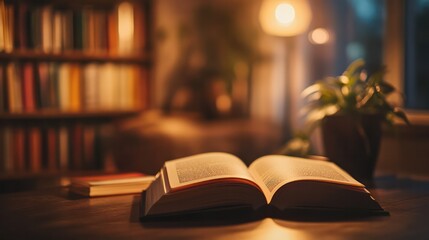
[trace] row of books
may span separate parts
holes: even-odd
[[[90,6],[82,6],[81,8],[65,9],[60,6],[48,5],[33,5],[30,1],[7,4],[4,0],[0,0],[0,51],[10,52],[16,49],[41,51],[47,53],[59,53],[71,50],[81,50],[89,53],[132,54],[141,52],[145,44],[144,17],[143,9],[138,5],[135,6],[130,3],[126,2],[107,8],[97,8]]]
[[[44,62],[36,63],[29,62],[19,63],[12,62],[0,66],[0,112],[7,112],[11,113],[24,112],[33,112],[39,110],[78,111],[126,110],[141,109],[145,107],[145,98],[147,87],[147,82],[146,71],[137,66],[106,63],[102,64],[48,63]]]
[[[71,126],[45,127],[0,127],[0,172],[5,173],[17,173],[28,172],[35,173],[43,171],[59,171],[90,169],[100,169],[103,167],[102,144],[103,134],[106,135],[106,126],[98,126],[79,124]]]

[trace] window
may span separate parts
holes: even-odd
[[[405,2],[405,59],[405,90],[406,96],[405,107],[410,109],[429,110],[429,0],[409,0]]]

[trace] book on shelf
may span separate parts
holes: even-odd
[[[385,213],[383,209],[374,199],[364,185],[355,180],[347,173],[333,163],[326,161],[307,159],[278,155],[269,155],[256,159],[248,168],[240,159],[233,155],[225,153],[205,153],[166,162],[154,181],[142,195],[141,216],[142,220],[154,217],[161,217],[224,209],[239,206],[251,208],[255,211],[261,211],[265,209],[275,209],[280,212],[286,213],[290,211],[302,210],[307,211],[344,212]]]
[[[14,9],[12,5],[8,5],[3,2],[5,1],[0,1],[0,27],[1,25],[0,32],[0,52],[4,51],[7,52],[11,52],[13,49],[14,39],[13,37],[15,29],[14,28]]]
[[[28,134],[27,138],[28,146],[27,158],[29,161],[28,166],[29,164],[29,170],[34,173],[40,172],[40,171],[42,167],[42,151],[41,140],[42,142],[41,132],[40,128],[33,127],[28,129]]]
[[[22,77],[23,103],[23,110],[27,112],[33,112],[36,108],[35,86],[33,64],[31,63],[26,63],[21,67],[22,73],[21,75]]]
[[[50,170],[54,170],[58,169],[57,157],[58,155],[58,135],[55,128],[51,127],[49,127],[44,130],[44,140],[42,144],[43,145],[45,150],[44,153],[44,160],[46,160],[45,167],[46,165],[46,169]]]
[[[116,195],[125,194],[135,194],[140,193],[147,188],[154,179],[154,176],[147,175],[140,173],[116,173],[118,174],[113,174],[94,176],[79,177],[71,178],[69,188],[70,192],[85,196],[91,197],[100,196]]]
[[[92,63],[83,65],[72,63],[52,63],[42,62],[36,63],[24,62],[22,63],[12,62],[5,65],[0,66],[0,89],[4,94],[0,94],[0,112],[10,113],[33,112],[47,109],[67,112],[71,111],[75,112],[89,110],[89,111],[122,110],[141,109],[147,106],[147,102],[144,99],[148,93],[147,84],[148,79],[146,75],[141,74],[142,70],[135,66],[131,66],[124,64],[98,64]]]
[[[103,152],[104,146],[101,140],[111,133],[108,127],[103,125],[96,125],[77,122],[72,125],[46,126],[37,127],[35,126],[0,126],[0,174],[5,173],[9,174],[14,173],[36,173],[46,171],[50,172],[57,171],[82,170],[101,169],[104,164]]]
[[[60,53],[72,50],[94,53],[121,55],[131,55],[143,53],[143,46],[146,42],[144,17],[145,12],[142,8],[142,4],[135,2],[131,3],[127,1],[120,2],[107,7],[97,7],[92,4],[83,4],[79,7],[67,8],[56,3],[34,4],[30,1],[18,2],[0,0],[0,52],[11,52],[15,50],[31,50],[43,53]]]
[[[8,64],[7,69],[6,79],[7,87],[7,96],[1,96],[7,98],[9,112],[15,113],[16,112],[20,112],[23,110],[22,103],[22,81],[20,72],[16,65],[16,64],[11,63],[13,64]]]
[[[4,65],[0,65],[0,113],[8,111],[7,110],[7,100],[4,96],[6,95],[7,91],[6,86],[7,88],[6,81],[6,74],[5,70]]]

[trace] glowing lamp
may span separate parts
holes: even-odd
[[[329,41],[330,37],[329,31],[324,28],[316,28],[309,33],[309,39],[312,44],[319,45],[325,44]]]
[[[308,27],[310,23],[311,19],[311,11],[310,6],[307,0],[264,0],[262,3],[259,16],[260,23],[264,31],[268,34],[279,36],[292,36],[300,34],[304,32]]]

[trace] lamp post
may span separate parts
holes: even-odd
[[[283,109],[284,113],[283,119],[284,133],[284,139],[290,139],[292,130],[291,127],[291,101],[292,101],[290,89],[291,89],[290,68],[292,60],[291,50],[294,49],[290,46],[294,43],[292,37],[296,36],[305,32],[310,24],[312,17],[311,9],[308,0],[263,0],[259,14],[259,19],[261,26],[265,33],[273,36],[284,37],[286,42],[282,49],[285,52],[284,57],[284,82],[279,85],[285,89],[284,100],[285,100]]]

